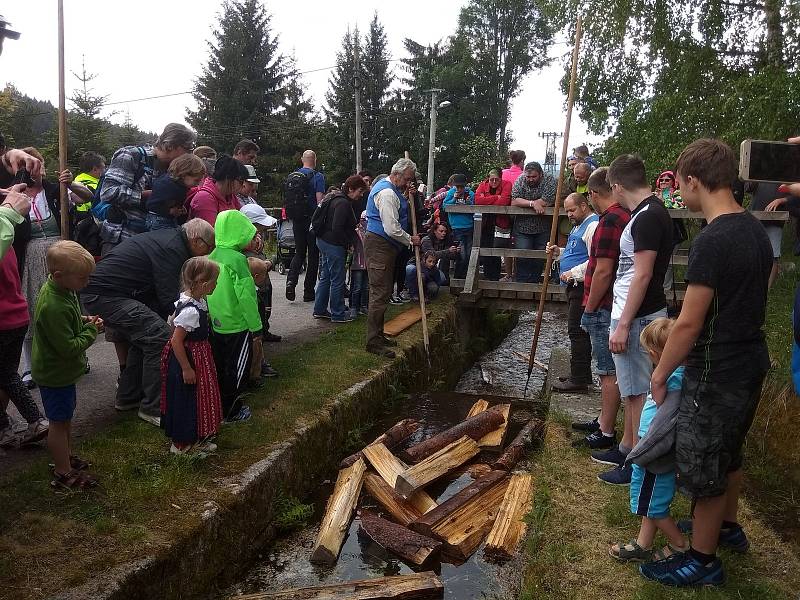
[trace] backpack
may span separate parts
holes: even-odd
[[[103,187],[106,174],[104,173],[98,181],[92,200],[93,207],[90,212],[102,222],[106,219],[108,211],[111,206],[109,202],[101,200],[101,192]],[[147,155],[145,149],[141,146],[136,146],[139,153],[139,163],[131,187],[134,187],[145,173],[146,169],[145,163]]]
[[[310,187],[317,172],[313,170],[308,174],[298,171],[290,173],[284,183],[284,207],[288,218],[293,220],[297,219],[302,220],[307,219],[309,215],[309,202],[312,192]]]
[[[317,237],[321,236],[326,232],[328,228],[326,224],[329,220],[333,205],[336,200],[345,197],[340,194],[335,194],[325,198],[315,210],[311,219],[311,228]]]

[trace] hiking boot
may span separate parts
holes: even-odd
[[[294,301],[296,296],[295,293],[295,287],[296,286],[287,284],[285,292],[286,299],[290,301]]]
[[[598,430],[572,443],[574,448],[587,446],[593,450],[610,449],[617,444],[615,432],[612,436],[607,436]]]
[[[389,338],[382,334],[381,338],[381,342],[384,346],[393,347],[397,347],[399,343],[395,340],[391,338]]]
[[[596,431],[600,429],[598,418],[593,419],[593,420],[585,422],[574,422],[571,424],[571,428],[577,431],[581,431],[592,432]]]
[[[263,334],[262,338],[263,342],[269,342],[276,343],[281,341],[282,340],[282,336],[274,334],[270,332],[267,332]]]
[[[574,382],[570,378],[565,381],[558,380],[553,382],[551,386],[553,390],[560,392],[569,392],[588,393],[588,385]]]
[[[749,550],[750,542],[741,526],[726,528],[721,528],[719,536],[719,545],[741,554],[745,553]],[[677,521],[677,528],[684,534],[691,535],[693,531],[693,522],[690,518]]]
[[[597,477],[599,481],[610,485],[621,486],[629,486],[631,482],[632,472],[632,468],[629,464],[628,466],[619,466],[609,471],[602,473]]]
[[[156,427],[160,427],[160,416],[156,416],[147,414],[140,410],[139,410],[137,414],[140,419]]]
[[[591,459],[595,462],[615,466],[619,466],[625,463],[626,455],[619,450],[618,445],[605,452],[591,452]]]
[[[667,586],[678,587],[719,586],[725,584],[725,575],[721,560],[717,558],[707,565],[701,563],[688,552],[683,554],[676,554],[662,561],[646,563],[639,566],[640,574],[645,578]]]
[[[43,418],[39,418],[36,422],[29,424],[27,430],[22,435],[20,439],[20,446],[36,443],[47,437],[49,429],[49,422]]]
[[[278,373],[269,363],[265,363],[261,365],[261,370],[260,372],[263,377],[273,378],[278,377]]]
[[[240,409],[236,414],[225,419],[223,423],[235,423],[245,421],[250,419],[252,415],[250,407],[246,405],[242,405]]]
[[[366,345],[366,351],[370,353],[385,357],[385,358],[394,359],[396,356],[395,352],[383,345]]]

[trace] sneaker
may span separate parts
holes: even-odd
[[[396,295],[392,295],[389,300],[389,303],[393,305],[400,305],[404,303],[402,299],[398,296]]]
[[[629,486],[631,482],[632,472],[632,468],[629,464],[628,466],[619,466],[609,471],[602,473],[597,477],[599,481],[610,485],[623,486]]]
[[[742,527],[738,526],[739,527],[721,528],[719,536],[719,545],[727,548],[737,553],[743,554],[749,551],[750,543]],[[691,535],[693,531],[693,522],[690,518],[677,521],[677,528],[684,534]]]
[[[571,428],[577,431],[581,431],[592,432],[596,431],[600,429],[598,418],[585,422],[574,422],[571,424]]]
[[[588,447],[593,450],[611,449],[613,447],[617,445],[616,434],[609,436],[605,436],[602,432],[598,430],[573,442],[572,445],[575,448]]]
[[[313,292],[311,295],[308,295],[304,294],[303,298],[303,302],[314,302],[315,300],[315,296]]]
[[[349,313],[345,313],[343,317],[339,318],[335,318],[331,317],[331,322],[334,323],[340,323],[338,324],[348,323],[354,321],[354,317]]]
[[[383,345],[377,345],[371,346],[369,345],[366,347],[366,351],[387,358],[392,359],[396,357],[395,352]]]
[[[601,452],[600,451],[591,453],[591,459],[595,462],[614,466],[618,466],[624,464],[626,457],[619,449],[618,445],[607,451]]]
[[[237,414],[228,418],[223,422],[229,423],[233,423],[245,421],[250,419],[252,415],[250,407],[246,405],[242,405],[242,406]]]
[[[412,297],[408,291],[407,290],[403,290],[399,295],[400,300],[404,303],[407,303],[412,301]]]
[[[139,408],[140,403],[139,400],[127,403],[120,403],[115,401],[114,408],[119,411],[125,411],[134,410]]]
[[[20,446],[36,443],[47,437],[49,429],[49,423],[45,418],[41,418],[33,423],[29,424],[28,428],[22,435],[20,439]]]
[[[366,308],[359,308],[357,312],[358,312],[359,315],[368,315],[368,309]]]
[[[2,430],[0,430],[0,447],[5,448],[15,448],[19,446],[20,437],[14,433],[13,429],[9,426]]]
[[[25,386],[30,390],[35,389],[37,386],[36,382],[32,380],[31,371],[25,371],[22,376],[22,381]]]
[[[282,336],[274,334],[270,332],[265,332],[262,337],[263,342],[267,342],[276,343],[282,341]]]
[[[646,563],[639,566],[639,572],[645,578],[667,586],[680,587],[715,586],[722,586],[726,580],[721,560],[717,558],[707,565],[703,565],[692,556],[690,552],[682,554],[676,554],[662,561]]]
[[[331,316],[329,312],[325,312],[327,313],[318,314],[314,313],[312,316],[316,319],[324,319],[331,320]]]
[[[287,284],[285,292],[286,299],[290,301],[294,301],[296,296],[295,293],[295,286],[291,286]]]
[[[278,377],[278,372],[268,363],[264,363],[261,367],[261,376],[271,378]]]
[[[160,427],[160,416],[149,415],[140,410],[138,412],[138,417],[144,421],[156,427]]]

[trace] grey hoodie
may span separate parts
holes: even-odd
[[[649,429],[627,456],[625,463],[627,465],[633,463],[655,474],[661,474],[675,471],[675,442],[678,411],[680,403],[681,392],[679,389],[667,392],[664,402],[659,407],[650,424]]]

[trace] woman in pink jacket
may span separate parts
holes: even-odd
[[[188,201],[190,218],[202,218],[213,226],[219,213],[228,210],[238,210],[242,207],[237,196],[249,175],[243,163],[227,155],[221,155],[216,162],[212,176],[204,179],[199,187],[190,194]]]

